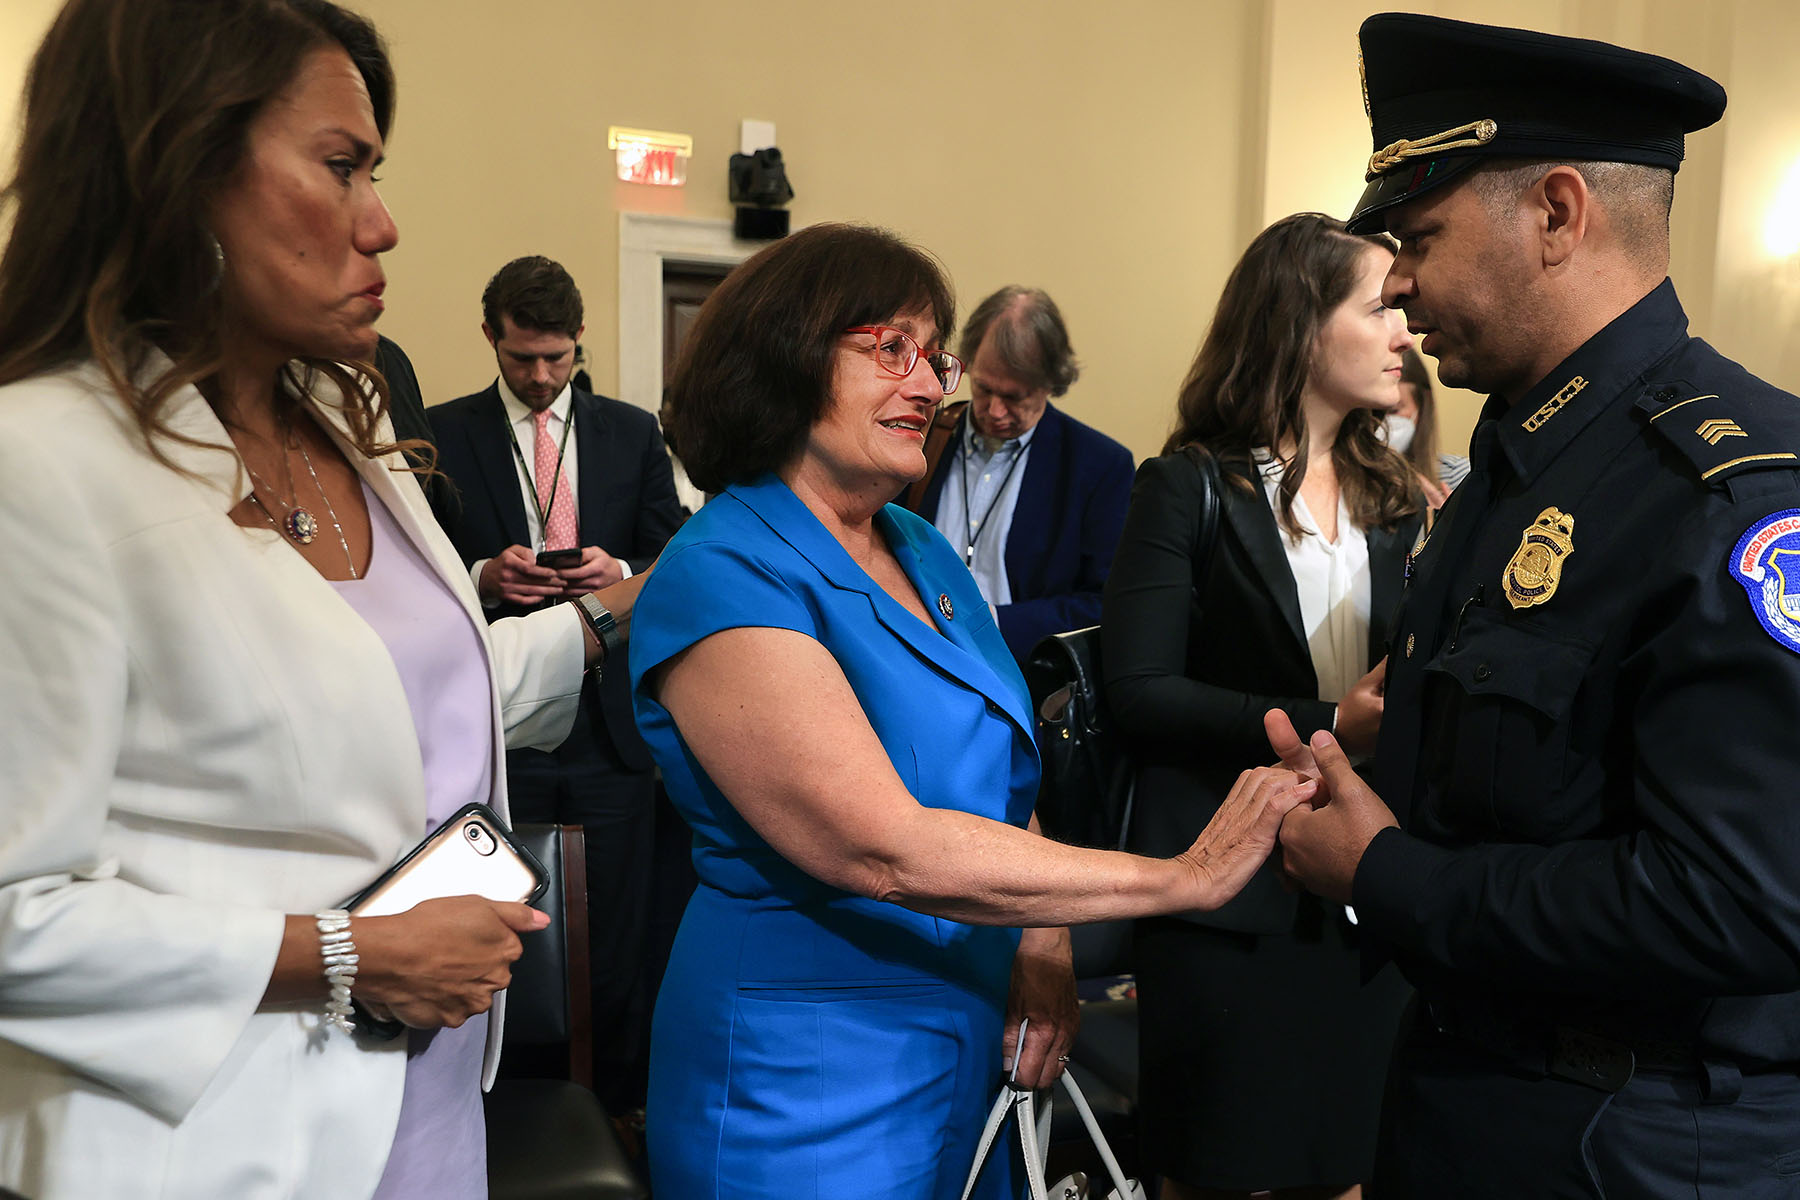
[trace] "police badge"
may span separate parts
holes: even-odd
[[[1541,512],[1532,525],[1523,532],[1520,544],[1502,573],[1502,586],[1507,598],[1516,610],[1548,602],[1557,590],[1564,561],[1573,552],[1574,517],[1549,506]]]
[[[1730,573],[1744,586],[1752,607],[1764,628],[1781,644],[1800,654],[1800,509],[1789,509],[1771,515],[1751,526],[1736,544],[1728,564]]]

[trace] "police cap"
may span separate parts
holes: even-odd
[[[1384,210],[1448,181],[1483,161],[1501,157],[1570,161],[1609,161],[1678,168],[1684,153],[1684,134],[1713,125],[1727,105],[1724,89],[1709,77],[1671,60],[1601,42],[1477,24],[1424,15],[1388,13],[1369,17],[1359,31],[1365,107],[1371,123],[1373,153],[1365,177],[1368,185],[1347,224],[1357,234],[1381,230]]]

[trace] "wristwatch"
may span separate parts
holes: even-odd
[[[624,639],[618,629],[616,620],[611,612],[601,604],[593,594],[587,593],[574,598],[571,602],[602,647],[601,662],[596,665],[596,670],[624,650]]]

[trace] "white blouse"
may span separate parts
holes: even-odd
[[[1340,490],[1336,542],[1326,542],[1304,500],[1296,493],[1293,512],[1303,532],[1297,539],[1282,532],[1282,540],[1297,589],[1302,621],[1318,683],[1318,699],[1336,704],[1370,668],[1368,642],[1371,599],[1370,565],[1365,531],[1353,524]],[[1264,449],[1257,453],[1264,489],[1272,509],[1278,512],[1278,492],[1286,467]]]

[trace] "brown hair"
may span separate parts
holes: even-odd
[[[1416,472],[1432,480],[1442,480],[1438,452],[1434,392],[1430,374],[1421,356],[1415,348],[1408,348],[1403,355],[1400,378],[1401,384],[1412,388],[1417,414],[1414,419],[1415,431],[1405,457]]]
[[[1034,390],[1042,388],[1060,398],[1079,377],[1079,369],[1066,326],[1054,301],[1043,290],[1013,285],[1001,289],[984,299],[972,312],[960,339],[961,358],[971,365],[990,329],[994,335],[994,349],[1006,370]]]
[[[1300,534],[1292,506],[1307,468],[1308,438],[1301,401],[1321,328],[1330,313],[1349,296],[1363,252],[1372,244],[1392,251],[1385,237],[1349,235],[1342,222],[1323,214],[1301,213],[1278,220],[1253,240],[1229,276],[1207,334],[1180,390],[1174,427],[1163,452],[1195,447],[1221,458],[1250,459],[1258,448],[1296,447],[1277,492],[1277,520],[1291,536]],[[1347,508],[1361,528],[1388,527],[1419,509],[1416,484],[1405,461],[1387,447],[1379,431],[1380,416],[1368,409],[1346,415],[1332,450]]]
[[[311,51],[333,45],[343,48],[361,73],[384,139],[394,114],[393,74],[381,37],[365,19],[324,0],[69,0],[31,61],[25,95],[25,116],[16,169],[2,199],[13,209],[13,227],[0,262],[0,385],[92,356],[135,415],[150,450],[166,463],[158,438],[198,444],[166,427],[164,408],[179,390],[212,377],[221,365],[218,247],[202,223],[207,201],[232,177],[247,153],[248,130],[260,112],[288,87]],[[303,359],[285,368],[278,396],[303,394],[317,372],[341,389],[350,431],[358,449],[374,457],[395,447],[377,444],[374,431],[387,403],[387,387],[371,365]],[[140,378],[154,350],[164,352],[173,364],[154,379]]]
[[[827,407],[838,339],[847,327],[885,322],[905,312],[930,312],[941,340],[947,339],[955,323],[953,292],[939,264],[926,253],[885,230],[850,224],[817,224],[774,243],[733,270],[705,302],[677,363],[664,405],[668,436],[695,486],[712,493],[788,464],[802,449],[808,433]]]
[[[583,301],[571,275],[558,263],[544,256],[526,256],[508,262],[490,279],[482,295],[484,319],[497,339],[505,334],[502,318],[510,318],[516,327],[540,332],[562,334],[574,339],[583,327]]]

